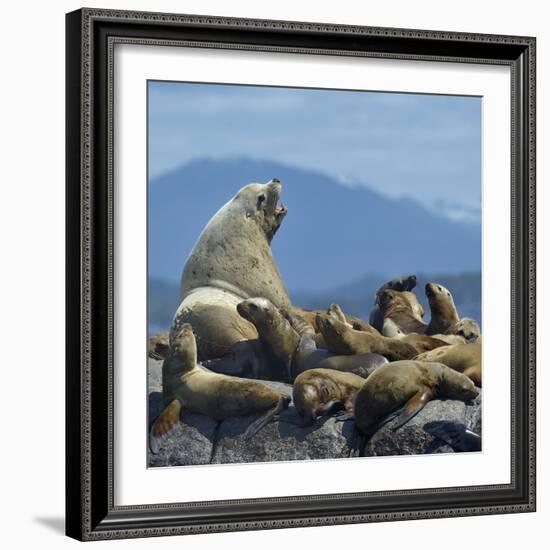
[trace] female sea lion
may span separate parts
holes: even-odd
[[[289,306],[290,300],[270,248],[271,240],[279,228],[287,212],[285,205],[277,205],[281,191],[281,183],[274,179],[266,184],[250,184],[244,187],[212,217],[200,235],[185,264],[181,278],[180,293],[180,303],[172,324],[171,333],[177,332],[183,323],[191,323],[195,331],[200,360],[221,357],[229,351],[235,342],[257,338],[257,332],[253,325],[241,317],[236,310],[237,303],[249,297],[261,296],[267,298],[278,307]]]
[[[383,319],[391,319],[404,334],[417,333],[422,334],[425,332],[427,325],[422,319],[420,315],[420,311],[423,313],[423,309],[419,303],[415,295],[410,292],[401,292],[389,289],[385,289],[380,295],[379,300],[380,313]]]
[[[467,376],[479,387],[481,387],[481,380],[482,348],[480,343],[475,343],[471,344],[455,344],[440,348],[420,354],[414,359],[420,361],[427,361],[431,362],[435,361],[446,365],[452,369],[461,373]]]
[[[427,283],[425,287],[425,292],[428,299],[431,313],[431,317],[430,322],[425,331],[426,334],[430,335],[440,333],[445,334],[450,327],[459,322],[459,316],[450,291],[440,284],[432,283]]]
[[[475,398],[478,393],[472,381],[466,376],[440,363],[415,361],[398,361],[380,367],[367,379],[357,394],[354,406],[354,415],[357,428],[366,435],[371,435],[383,424],[398,415],[399,419],[393,430],[397,430],[417,414],[430,400],[441,397],[469,401]]]
[[[191,325],[185,323],[171,338],[171,349],[169,357],[163,362],[163,397],[166,407],[152,425],[149,438],[151,451],[157,454],[172,428],[179,423],[182,409],[206,415],[219,421],[232,416],[244,416],[256,413],[264,413],[261,417],[250,425],[245,433],[245,438],[250,438],[269,422],[273,417],[288,406],[290,399],[286,396],[257,381],[238,378],[210,372],[197,365],[197,346]]]
[[[304,426],[311,425],[317,418],[343,409],[350,413],[352,413],[355,396],[364,383],[366,379],[351,373],[346,373],[324,368],[315,368],[302,373],[294,380],[293,391],[293,401],[296,411]]]
[[[254,325],[259,335],[259,340],[272,357],[274,379],[290,382],[300,373],[319,366],[323,361],[325,367],[345,372],[350,372],[363,375],[373,368],[386,362],[385,358],[379,355],[368,353],[355,355],[352,359],[335,357],[327,349],[319,349],[315,341],[314,332],[310,324],[290,310],[276,308],[267,298],[251,298],[240,302],[237,306],[238,313]]]
[[[380,332],[382,332],[383,322],[383,317],[380,312],[379,302],[382,292],[387,289],[403,292],[404,291],[410,291],[417,285],[417,280],[415,275],[410,275],[396,278],[389,281],[380,287],[375,294],[375,302],[369,318],[369,323]]]
[[[382,355],[390,361],[396,361],[404,359],[410,359],[418,354],[416,348],[412,345],[397,338],[388,338],[381,335],[376,335],[353,329],[335,317],[330,315],[325,317],[319,317],[317,321],[320,326],[329,350],[338,355],[345,355],[367,353],[374,353]]]
[[[448,328],[446,332],[447,335],[455,335],[463,338],[466,342],[473,343],[478,342],[481,336],[481,331],[479,326],[476,321],[470,318],[462,318],[456,323]]]

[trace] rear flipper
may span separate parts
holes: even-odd
[[[427,432],[447,443],[457,451],[462,452],[468,452],[481,451],[481,436],[470,430],[462,423],[451,421],[439,421],[427,423],[424,428]]]
[[[266,413],[251,424],[249,426],[244,434],[244,439],[246,440],[250,439],[272,420],[274,416],[278,414],[283,410],[287,408],[290,402],[290,398],[286,396],[281,396],[278,401],[276,405],[271,409],[269,409]]]
[[[431,390],[427,389],[417,393],[407,401],[398,417],[398,421],[391,429],[395,431],[402,427],[421,411],[428,402],[433,399],[433,394]]]
[[[175,427],[180,423],[181,403],[175,398],[160,414],[152,425],[149,436],[149,446],[153,454],[157,454],[160,450],[165,441],[169,438]]]

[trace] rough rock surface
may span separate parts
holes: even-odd
[[[477,433],[481,433],[481,395],[471,404],[450,400],[434,400],[409,422],[398,430],[393,431],[396,420],[389,422],[367,440],[359,435],[352,419],[342,422],[333,417],[318,420],[313,426],[307,427],[300,426],[292,404],[274,421],[262,429],[250,441],[242,442],[246,427],[259,416],[235,417],[219,422],[202,415],[193,413],[183,413],[181,424],[175,429],[158,454],[149,453],[149,463],[151,467],[217,463],[241,463],[331,458],[344,458],[358,456],[379,456],[454,452],[451,446],[422,429],[428,422],[453,421],[462,423]],[[149,403],[149,427],[162,409],[162,362],[149,358],[148,379]],[[271,387],[291,396],[292,386],[278,382],[263,382]]]

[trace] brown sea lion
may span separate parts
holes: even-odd
[[[258,332],[260,341],[272,356],[274,379],[288,382],[292,382],[296,376],[305,371],[317,367],[321,361],[331,358],[330,362],[324,364],[340,371],[355,372],[362,375],[377,365],[387,362],[384,357],[374,354],[363,354],[354,356],[352,360],[347,359],[343,360],[335,357],[326,349],[319,349],[315,343],[313,329],[305,320],[291,311],[277,308],[268,300],[264,298],[250,298],[238,304],[236,311],[255,326]]]
[[[317,417],[326,415],[343,409],[350,413],[352,413],[355,396],[364,383],[366,379],[351,373],[345,373],[329,369],[315,368],[301,373],[295,380],[293,386],[293,402],[297,413],[302,421],[303,425],[311,425]]]
[[[236,310],[237,303],[249,297],[261,296],[267,298],[278,307],[290,307],[290,300],[271,250],[270,243],[287,213],[286,206],[278,204],[282,186],[278,180],[274,179],[266,184],[250,184],[244,187],[211,218],[199,237],[184,266],[180,287],[180,303],[172,324],[171,333],[177,332],[183,323],[191,323],[195,331],[200,360],[221,357],[228,353],[236,342],[257,338],[257,333],[253,325],[239,315]]]
[[[397,338],[387,338],[381,335],[375,335],[353,329],[338,319],[333,316],[328,316],[324,317],[319,317],[317,321],[320,326],[329,350],[338,355],[345,355],[367,353],[375,353],[383,355],[390,361],[397,361],[403,359],[409,359],[417,355],[417,351],[414,346]]]
[[[481,369],[482,361],[482,346],[477,342],[472,344],[456,344],[447,346],[423,353],[417,356],[414,360],[433,362],[433,361],[443,363],[454,370],[464,374],[470,378],[477,386],[481,387],[481,383],[482,373]]]
[[[440,284],[432,283],[427,283],[425,287],[425,291],[428,299],[431,313],[431,317],[430,322],[425,331],[426,334],[430,335],[440,333],[445,334],[449,328],[459,322],[459,316],[450,291]]]
[[[250,438],[269,422],[277,414],[288,406],[290,399],[286,396],[257,381],[233,377],[206,371],[197,364],[197,346],[191,325],[185,323],[172,336],[170,354],[163,364],[163,397],[166,407],[152,425],[149,441],[152,453],[158,452],[171,431],[180,421],[181,411],[191,411],[205,415],[219,421],[229,417],[251,415],[257,413],[263,413],[261,417],[251,424],[245,432],[245,438]]]
[[[448,398],[469,401],[474,399],[478,393],[472,381],[466,376],[440,363],[416,361],[400,361],[381,366],[365,382],[357,394],[354,405],[354,415],[357,428],[366,435],[370,435],[391,418],[399,416],[399,420],[393,429],[395,430],[402,426],[412,418],[431,400],[437,398]]]
[[[375,295],[375,302],[369,318],[369,323],[380,332],[382,332],[384,318],[381,314],[379,305],[380,296],[385,289],[394,290],[402,292],[406,291],[410,291],[417,285],[417,280],[415,275],[410,275],[396,278],[387,282],[378,289]]]
[[[419,315],[419,307],[421,307],[414,294],[396,291],[390,289],[386,289],[380,294],[379,301],[380,313],[383,319],[391,319],[404,334],[415,333],[423,334],[428,326]]]

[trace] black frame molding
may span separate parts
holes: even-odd
[[[66,534],[80,540],[90,540],[416,519],[535,511],[536,500],[535,467],[535,38],[431,31],[122,11],[84,8],[66,15],[66,229],[66,338]],[[508,65],[511,69],[512,185],[512,334],[512,415],[511,484],[502,485],[272,498],[216,502],[157,504],[115,507],[113,498],[112,421],[113,399],[113,146],[113,47],[118,43],[225,48],[314,54]]]

